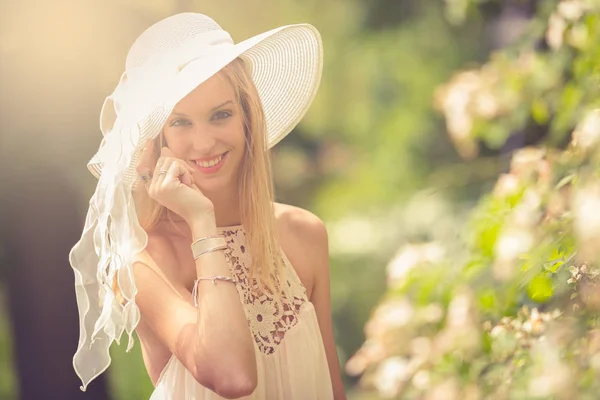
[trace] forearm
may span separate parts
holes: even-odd
[[[242,379],[247,378],[255,380],[256,376],[256,365],[253,341],[246,317],[235,284],[225,281],[217,280],[215,284],[208,280],[202,280],[198,282],[197,299],[198,303],[197,336],[197,357],[202,359],[197,361],[196,365],[205,365],[220,378],[225,378],[223,374],[241,375]],[[196,260],[196,273],[198,278],[216,275],[231,277],[230,268],[222,251],[215,251],[203,255]],[[217,232],[214,224],[199,223],[192,226],[193,240],[213,235]]]

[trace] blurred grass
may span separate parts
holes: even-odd
[[[5,304],[5,290],[0,283],[0,399],[5,400],[12,400],[18,398],[15,371],[13,357],[13,350],[11,335],[12,337],[11,329],[9,323],[7,310]]]
[[[128,337],[124,334],[119,345],[115,343],[110,349],[110,353],[113,361],[108,371],[110,390],[116,400],[149,399],[153,390],[153,385],[147,373],[144,365],[140,343],[135,334],[135,345],[129,353],[126,352]]]

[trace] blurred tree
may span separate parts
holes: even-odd
[[[475,399],[484,398],[522,398],[591,399],[597,398],[600,348],[597,313],[600,308],[599,282],[600,224],[597,214],[600,197],[598,170],[600,159],[600,114],[598,94],[600,79],[597,64],[600,34],[600,5],[597,1],[565,0],[541,2],[518,40],[495,54],[483,66],[458,72],[436,94],[436,105],[445,116],[447,129],[461,156],[475,159],[483,145],[489,149],[514,149],[530,143],[535,145],[512,152],[506,171],[495,179],[494,187],[481,198],[457,237],[403,246],[387,267],[389,291],[366,325],[367,341],[347,365],[348,372],[363,374],[363,383],[389,398]],[[521,140],[506,145],[520,135]],[[461,2],[471,6],[476,2]]]
[[[459,214],[452,201],[476,199],[500,169],[493,150],[485,160],[462,161],[444,131],[443,120],[432,110],[432,93],[455,69],[471,61],[483,59],[499,35],[488,27],[500,11],[468,6],[468,18],[462,26],[448,22],[445,5],[437,0],[418,1],[310,0],[252,0],[186,1],[178,0],[120,1],[107,2],[102,10],[84,2],[67,9],[44,3],[44,7],[23,8],[15,2],[9,6],[22,11],[19,17],[6,18],[6,27],[31,19],[25,10],[36,9],[35,25],[46,26],[57,14],[69,15],[59,29],[42,33],[50,38],[60,35],[62,46],[29,44],[34,51],[20,53],[20,73],[35,78],[41,64],[43,80],[31,79],[18,90],[17,79],[6,93],[40,94],[51,107],[34,119],[55,124],[54,135],[45,135],[34,157],[70,160],[60,171],[78,195],[78,210],[84,211],[95,182],[83,167],[101,137],[87,134],[97,132],[97,114],[104,95],[111,92],[122,70],[126,49],[145,26],[169,14],[185,9],[207,13],[239,40],[286,23],[310,22],[322,33],[325,48],[324,71],[321,89],[310,111],[297,130],[275,149],[274,167],[278,199],[314,210],[329,226],[332,260],[332,286],[334,322],[343,363],[363,342],[362,327],[385,287],[384,265],[400,243],[417,238],[430,240],[453,236]],[[144,379],[141,358],[116,352],[110,377],[118,398],[141,398],[148,390],[148,380]],[[34,154],[30,144],[37,135],[11,136],[10,148],[17,154]],[[3,96],[2,109],[27,127],[32,118],[22,117],[22,107],[9,96]],[[0,51],[28,49],[28,45],[11,45],[9,40]],[[78,38],[98,37],[93,47],[86,40],[73,47]],[[127,380],[133,373],[141,383],[139,391]],[[43,73],[63,71],[56,80]],[[19,131],[6,122],[1,131]],[[97,14],[94,20],[75,16]],[[111,18],[104,14],[115,7]],[[52,57],[54,47],[60,56]],[[64,80],[74,83],[65,87]]]
[[[9,314],[11,318],[16,368],[19,385],[19,398],[24,400],[45,398],[84,399],[109,399],[105,380],[101,379],[90,386],[86,394],[79,390],[80,384],[71,367],[73,354],[78,340],[77,317],[77,308],[72,289],[72,272],[68,267],[68,251],[79,236],[81,227],[80,220],[73,213],[77,209],[76,198],[71,187],[60,179],[60,171],[52,166],[47,165],[35,172],[30,172],[25,176],[19,175],[27,185],[20,185],[16,182],[6,188],[10,197],[2,210],[7,215],[4,219],[2,241],[5,247],[5,263],[8,268],[7,279]]]
[[[72,357],[77,346],[78,324],[72,272],[68,262],[68,252],[81,235],[85,206],[93,180],[84,167],[100,139],[97,127],[97,111],[102,103],[102,96],[119,76],[108,72],[117,70],[114,56],[124,54],[123,38],[139,33],[139,26],[147,23],[138,12],[133,19],[126,8],[85,1],[62,1],[50,2],[29,0],[20,2],[0,2],[0,94],[0,171],[0,184],[3,261],[1,265],[6,281],[18,393],[20,399],[111,399],[105,377],[101,377],[89,387],[86,394],[79,391],[80,383],[72,367]],[[89,132],[98,132],[92,141]]]

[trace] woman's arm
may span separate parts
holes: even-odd
[[[310,300],[314,305],[327,357],[335,400],[345,400],[346,398],[342,382],[340,368],[335,345],[331,316],[330,293],[330,269],[327,231],[322,221],[310,212],[296,207],[286,208],[287,230],[293,233],[293,239],[288,241],[294,262],[300,273],[308,277],[312,282],[312,289]]]
[[[138,260],[134,265],[134,271],[138,292],[136,299],[144,320],[158,337],[192,374],[199,383],[226,398],[235,398],[248,395],[254,391],[257,383],[256,363],[252,338],[246,318],[234,283],[219,281],[214,285],[209,281],[200,281],[198,288],[198,308],[194,308],[191,297],[185,300],[177,293],[187,291],[183,286],[166,277],[164,271],[173,265],[175,259],[173,250],[167,238],[153,237],[148,239],[151,252],[145,251],[138,256]],[[221,275],[230,276],[229,268],[222,250],[202,255],[196,262],[197,276]],[[203,224],[198,224],[191,228],[195,239],[215,234],[216,227],[212,229],[200,228]]]
[[[341,378],[340,368],[335,345],[331,316],[330,285],[330,270],[327,232],[322,222],[319,219],[318,223],[314,223],[312,227],[313,233],[310,239],[315,241],[311,247],[314,259],[313,263],[315,275],[313,291],[310,299],[315,308],[325,348],[329,366],[335,400],[345,400],[346,398]]]

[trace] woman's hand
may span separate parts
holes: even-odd
[[[214,220],[214,207],[212,203],[200,190],[194,183],[192,174],[195,170],[184,161],[175,157],[169,147],[162,147],[161,156],[154,162],[154,141],[150,140],[142,151],[137,169],[138,174],[143,177],[144,184],[150,197],[162,205],[183,218],[190,225],[196,221],[205,219]]]

